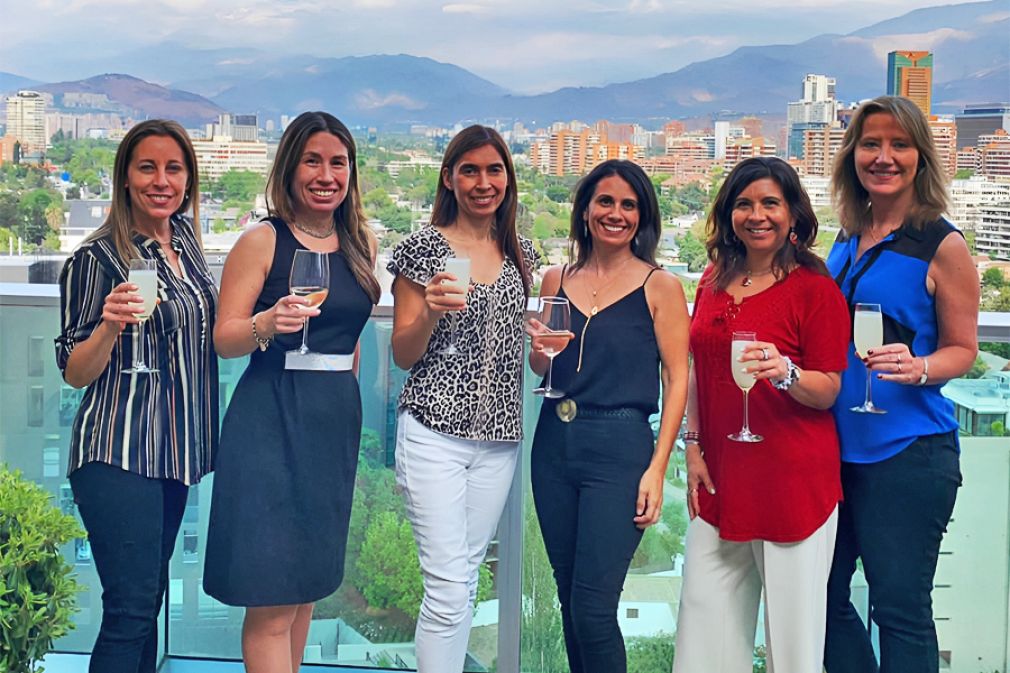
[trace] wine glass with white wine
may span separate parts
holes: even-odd
[[[315,308],[321,305],[328,295],[329,287],[329,260],[328,253],[304,249],[295,250],[289,278],[290,291],[293,295],[306,298],[309,302],[306,308]],[[311,353],[307,343],[307,337],[310,319],[306,317],[303,325],[301,346],[297,349],[289,352],[304,355]]]
[[[444,271],[451,274],[458,279],[454,281],[443,280],[441,284],[456,291],[446,292],[446,296],[459,299],[466,299],[471,278],[471,261],[468,257],[458,256],[446,258]],[[461,352],[456,345],[457,324],[459,319],[459,311],[451,311],[448,318],[450,324],[449,335],[449,342],[440,352],[444,355],[457,355]]]
[[[883,344],[883,329],[881,308],[879,304],[871,303],[856,303],[853,320],[853,339],[856,352],[865,362],[868,351],[874,348],[880,348]],[[851,407],[851,411],[858,413],[883,414],[888,412],[873,405],[871,390],[871,384],[873,376],[871,368],[866,367],[866,383],[865,398],[862,405]]]
[[[572,336],[570,320],[570,305],[567,298],[554,296],[546,296],[541,298],[541,307],[539,319],[542,327],[536,336],[544,354],[549,358],[549,364],[543,387],[539,387],[533,390],[534,394],[550,398],[560,398],[564,396],[564,392],[552,387],[551,382],[552,367],[554,358],[561,353],[571,340]]]
[[[145,323],[151,316],[156,306],[158,293],[157,262],[153,259],[138,258],[130,261],[128,281],[138,287],[137,293],[142,299],[143,312],[135,315],[138,320],[137,329],[137,337],[134,347],[134,365],[121,371],[125,374],[150,374],[159,372],[156,368],[150,368],[146,363],[144,357],[144,329]]]
[[[753,374],[746,371],[750,362],[741,362],[740,359],[746,347],[757,340],[756,332],[747,331],[733,331],[730,352],[730,363],[733,380],[743,393],[743,415],[742,428],[736,433],[728,435],[729,439],[740,442],[746,442],[750,443],[763,441],[763,437],[752,432],[749,427],[749,410],[748,406],[749,392],[756,382]]]

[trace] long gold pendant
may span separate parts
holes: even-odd
[[[594,305],[591,310],[590,314],[585,323],[580,335],[580,339],[579,354],[576,371],[578,373],[580,372],[583,358],[583,353],[585,341],[585,334],[591,320],[599,311],[598,307]]]

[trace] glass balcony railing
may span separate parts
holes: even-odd
[[[360,380],[363,405],[363,432],[344,586],[317,604],[303,661],[344,670],[412,670],[414,617],[421,592],[414,545],[392,475],[396,397],[405,375],[393,365],[389,345],[392,311],[387,298],[375,311],[362,337]],[[1010,345],[1001,353],[984,354],[979,379],[954,381],[944,390],[956,405],[962,432],[963,485],[944,542],[933,594],[943,669],[958,673],[1010,673],[1010,439],[1006,435],[1010,418]],[[0,461],[46,487],[63,510],[75,511],[66,473],[68,433],[82,393],[64,384],[55,366],[52,341],[59,328],[57,287],[49,285],[0,284]],[[506,673],[561,673],[567,671],[554,585],[530,501],[527,440],[508,504],[486,559],[486,575],[471,632],[467,670]],[[668,470],[662,523],[646,532],[626,582],[618,615],[629,649],[629,670],[654,673],[669,671],[681,582],[683,538],[686,527],[682,454],[676,454]],[[239,659],[242,610],[221,604],[202,592],[202,568],[213,476],[191,490],[171,567],[170,584],[163,614],[163,656],[171,667],[190,659],[210,662]],[[78,540],[63,549],[87,590],[78,598],[77,628],[57,643],[58,652],[83,654],[91,649],[101,618],[100,587],[86,540]],[[982,314],[979,324],[980,341],[1010,344],[1010,314]],[[221,404],[224,409],[245,366],[244,359],[221,362]],[[529,371],[524,402],[528,440],[538,413]],[[51,671],[85,671],[85,656],[66,656]],[[390,591],[382,581],[395,574],[408,579],[406,590]],[[857,573],[853,594],[863,607],[868,601],[865,583]],[[758,634],[756,653],[759,669],[763,635]]]

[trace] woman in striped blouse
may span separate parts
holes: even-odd
[[[217,359],[210,344],[218,293],[202,253],[198,230],[184,214],[191,206],[196,214],[199,200],[197,166],[193,148],[183,128],[173,121],[149,120],[134,126],[119,146],[114,163],[113,200],[106,222],[74,252],[61,273],[61,333],[57,341],[57,360],[67,384],[87,388],[72,427],[69,478],[89,539],[103,590],[103,619],[90,662],[90,673],[154,673],[158,648],[157,620],[167,580],[168,565],[185,507],[188,488],[211,470],[218,429]],[[128,280],[130,261],[136,259],[155,260],[158,304],[141,331],[137,315],[144,313],[138,286]],[[127,372],[140,356],[156,371],[149,373]]]

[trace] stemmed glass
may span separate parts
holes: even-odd
[[[314,308],[322,304],[328,295],[330,276],[328,253],[304,249],[300,249],[295,251],[289,278],[290,293],[294,295],[306,298],[309,302],[306,308]],[[304,355],[311,353],[307,343],[307,337],[309,325],[309,318],[305,317],[304,321],[301,346],[297,349],[289,352]]]
[[[865,362],[868,351],[875,348],[880,348],[883,344],[883,329],[881,309],[880,304],[870,303],[857,303],[855,306],[853,324],[853,339],[856,352]],[[873,405],[871,392],[872,370],[867,366],[866,371],[866,384],[865,399],[862,405],[851,407],[851,411],[860,413],[883,414],[887,411]]]
[[[144,360],[144,324],[151,315],[156,305],[158,291],[157,268],[157,260],[141,258],[130,260],[128,281],[138,287],[137,293],[142,299],[143,312],[135,315],[138,320],[136,346],[134,350],[134,365],[121,371],[125,374],[150,374],[159,372],[156,368],[149,368]]]
[[[571,331],[570,305],[568,299],[555,296],[546,296],[541,298],[541,306],[539,318],[542,328],[536,335],[543,352],[549,359],[549,364],[545,379],[544,386],[534,389],[532,393],[549,398],[560,398],[564,396],[564,392],[552,387],[551,379],[553,360],[568,344],[572,337]]]
[[[471,275],[471,266],[469,257],[457,256],[446,258],[444,271],[456,277],[456,281],[443,280],[441,283],[459,291],[453,293],[446,293],[446,296],[465,300],[469,287]],[[449,342],[440,352],[444,355],[456,355],[460,353],[456,345],[456,331],[459,311],[452,311],[449,316],[450,327],[449,332]]]
[[[763,437],[752,432],[749,427],[749,421],[748,398],[750,389],[755,385],[756,381],[753,374],[745,370],[750,364],[739,360],[747,346],[757,340],[756,332],[747,331],[733,331],[730,354],[730,363],[732,375],[736,384],[741,390],[743,394],[743,416],[742,427],[737,433],[728,435],[729,439],[740,442],[763,442]]]

